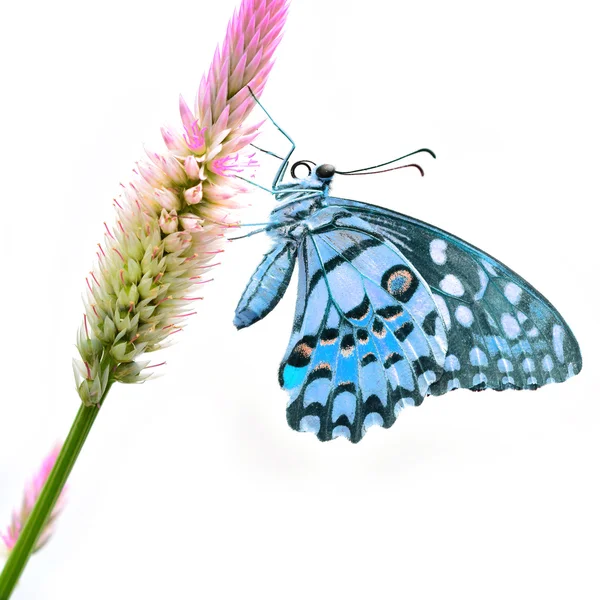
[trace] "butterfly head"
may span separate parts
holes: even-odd
[[[322,164],[316,168],[315,173],[316,177],[321,180],[329,182],[333,177],[335,173],[335,167],[330,164]]]
[[[336,170],[334,166],[326,163],[318,166],[313,161],[305,160],[301,160],[292,165],[290,173],[294,179],[302,179],[298,174],[298,167],[305,167],[308,171],[307,175],[304,179],[315,181],[313,182],[329,185],[331,182]]]

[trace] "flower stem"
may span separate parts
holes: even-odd
[[[23,571],[39,537],[56,503],[89,433],[104,400],[111,386],[110,382],[98,406],[89,407],[81,404],[64,445],[34,507],[21,532],[15,545],[11,551],[5,566],[0,575],[0,600],[8,600],[12,593]]]

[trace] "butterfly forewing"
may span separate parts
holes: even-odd
[[[439,395],[460,387],[473,390],[492,389],[535,389],[544,384],[563,381],[581,371],[581,357],[578,345],[571,331],[556,309],[526,281],[498,261],[473,246],[446,232],[407,216],[382,208],[354,201],[330,198],[328,203],[342,207],[357,215],[378,233],[404,253],[417,271],[427,282],[444,321],[448,337],[448,349],[442,374],[430,387],[430,394]]]

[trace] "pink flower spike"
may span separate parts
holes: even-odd
[[[106,230],[94,275],[88,276],[85,300],[88,334],[82,328],[78,338],[79,359],[74,369],[79,395],[86,406],[96,406],[107,388],[110,371],[114,380],[124,383],[140,382],[151,376],[137,359],[147,352],[169,345],[168,335],[182,330],[178,324],[190,315],[183,315],[182,305],[198,295],[192,291],[210,280],[191,278],[218,264],[215,258],[230,242],[225,235],[225,229],[240,224],[237,210],[246,206],[239,198],[253,188],[241,182],[251,177],[258,162],[249,147],[265,118],[255,102],[265,87],[287,13],[287,0],[238,0],[240,4],[229,23],[224,41],[214,54],[211,65],[201,80],[195,102],[191,104],[179,98],[180,124],[160,128],[167,149],[157,151],[145,148],[146,156],[137,163],[130,182],[123,184],[114,205],[117,219]],[[182,54],[195,60],[192,49]],[[253,110],[258,119],[248,119]]]
[[[9,553],[13,549],[24,526],[55,464],[62,447],[59,442],[45,458],[39,470],[25,488],[20,509],[13,512],[11,523],[5,532],[0,532],[0,537]],[[36,544],[34,552],[42,548],[49,539],[52,533],[54,523],[65,503],[66,486],[62,491],[45,527]]]

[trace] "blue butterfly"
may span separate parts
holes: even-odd
[[[562,382],[581,371],[582,361],[577,341],[559,312],[525,280],[494,258],[450,233],[411,217],[380,207],[328,195],[334,174],[357,174],[377,167],[347,172],[336,171],[333,165],[299,161],[290,168],[293,178],[301,165],[308,168],[309,176],[286,183],[281,182],[295,147],[293,141],[278,127],[293,145],[282,161],[270,191],[280,203],[271,213],[266,230],[273,242],[248,284],[237,306],[234,323],[238,329],[250,326],[266,316],[285,294],[297,261],[299,266],[299,288],[291,338],[279,371],[279,383],[290,395],[286,418],[293,429],[315,433],[322,442],[340,436],[359,442],[371,425],[390,427],[403,407],[420,405],[427,395],[440,395],[459,388],[474,390],[536,389],[548,383]]]

